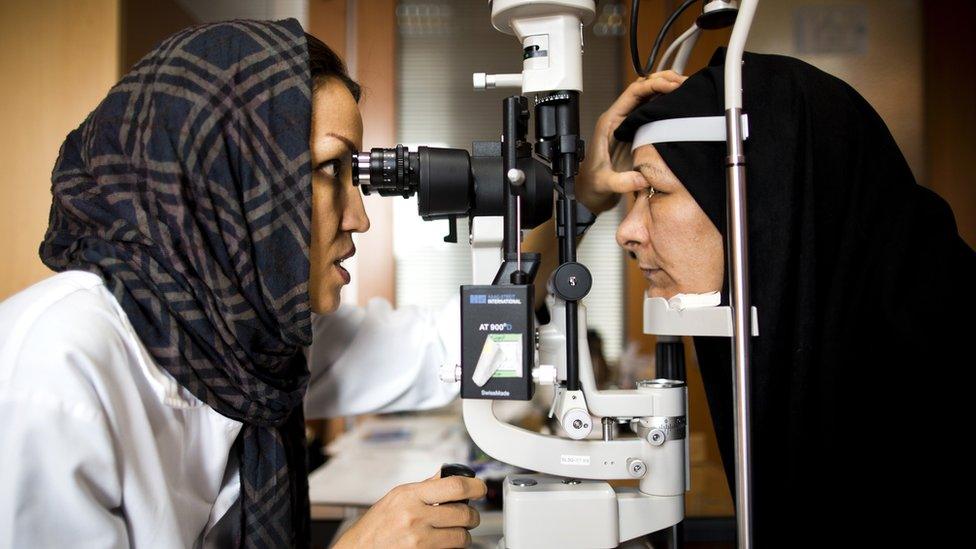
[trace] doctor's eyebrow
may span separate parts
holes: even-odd
[[[348,138],[342,135],[335,133],[331,132],[327,132],[326,135],[333,137],[344,143],[350,152],[358,152],[358,147]]]

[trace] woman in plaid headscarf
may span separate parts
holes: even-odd
[[[0,306],[0,411],[5,419],[0,435],[0,547],[97,546],[177,547],[202,546],[308,546],[309,518],[303,408],[321,415],[441,405],[454,397],[453,391],[416,385],[425,364],[439,364],[447,351],[437,336],[436,320],[381,311],[312,318],[338,309],[340,288],[350,280],[341,263],[355,252],[351,235],[370,226],[358,190],[352,186],[348,160],[361,141],[362,124],[357,105],[359,89],[327,46],[305,34],[295,20],[276,22],[236,21],[189,28],[165,41],[132,68],[64,144],[54,170],[50,224],[40,251],[44,263],[60,273],[10,298]],[[396,489],[374,507],[342,541],[348,544],[386,545],[391,539],[432,547],[463,546],[478,515],[464,503],[433,505],[482,496],[485,485],[476,479],[432,479]],[[371,402],[357,394],[356,382],[342,384],[326,370],[344,371],[329,347],[350,344],[347,326],[372,323],[371,332],[357,341],[361,364],[372,356],[362,350],[393,333],[397,361],[372,357],[377,374],[399,390]]]

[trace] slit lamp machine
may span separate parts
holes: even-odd
[[[501,140],[474,142],[471,150],[418,147],[414,153],[401,146],[358,153],[353,160],[354,179],[366,194],[417,196],[419,213],[425,220],[448,219],[450,231],[444,240],[457,242],[457,220],[468,220],[472,260],[472,284],[461,287],[461,365],[446,365],[440,373],[444,382],[460,382],[464,424],[474,442],[494,459],[537,473],[512,475],[504,480],[504,548],[610,548],[678,524],[684,517],[684,494],[689,488],[687,392],[683,376],[680,336],[729,336],[733,349],[738,547],[749,548],[751,543],[749,396],[750,335],[758,334],[755,308],[751,308],[748,283],[744,138],[749,130],[742,110],[741,59],[758,0],[703,0],[698,20],[667,48],[656,68],[683,71],[700,31],[734,24],[725,63],[725,114],[693,123],[665,119],[643,127],[634,145],[677,140],[671,136],[727,142],[727,174],[729,306],[720,306],[717,299],[682,307],[662,298],[644,297],[644,332],[659,336],[657,379],[641,381],[629,390],[598,390],[586,341],[586,311],[581,302],[594,283],[590,271],[577,260],[577,239],[595,219],[575,198],[575,179],[586,149],[580,133],[579,100],[582,89],[583,28],[595,18],[594,0],[492,0],[490,21],[498,31],[515,36],[522,47],[522,71],[510,74],[474,74],[475,89],[514,88],[520,91],[502,101]],[[497,418],[492,409],[497,400],[531,400],[537,384],[554,386],[552,413],[566,435],[546,435],[516,427]],[[548,282],[534,280],[541,257],[521,250],[522,231],[537,226],[552,217],[555,210],[559,261]],[[639,73],[649,72],[668,27],[694,0],[686,0],[661,30],[647,66],[641,70],[636,52],[636,0],[631,25],[632,54]],[[536,283],[547,284],[551,322],[537,327],[533,289]],[[637,488],[613,488],[607,480],[637,479]],[[635,436],[615,437],[616,426],[628,426]],[[530,120],[534,121],[534,140],[528,139]]]

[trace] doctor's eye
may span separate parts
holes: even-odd
[[[338,178],[341,173],[342,167],[342,159],[332,159],[319,164],[316,169],[321,173],[331,178]]]

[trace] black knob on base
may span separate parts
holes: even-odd
[[[448,464],[443,464],[440,471],[440,478],[446,478],[452,476],[462,476],[470,478],[475,478],[475,474],[474,470],[463,464],[452,463]],[[468,504],[470,501],[466,499],[458,502]]]

